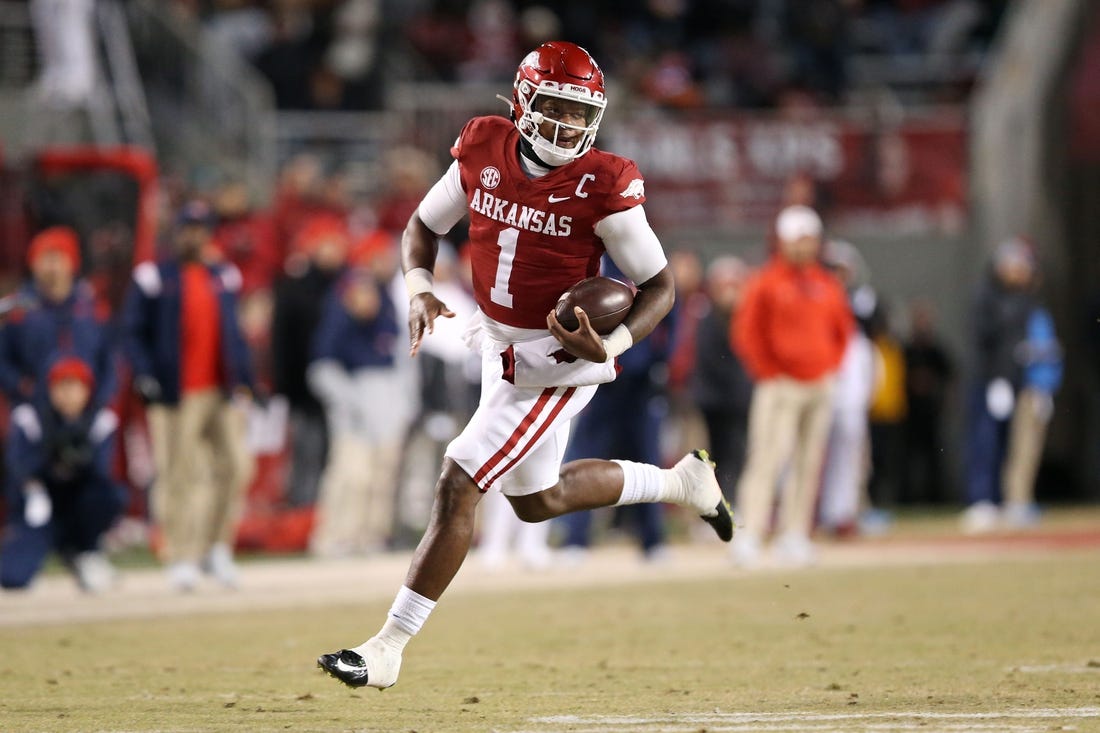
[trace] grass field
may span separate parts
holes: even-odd
[[[320,602],[304,584],[300,598],[289,584],[281,608],[155,613],[97,621],[0,624],[0,731],[229,731],[606,732],[983,730],[988,731],[1100,730],[1100,553],[1093,547],[1001,553],[995,551],[961,561],[943,557],[876,563],[873,544],[868,561],[748,574],[694,560],[722,550],[712,545],[690,551],[660,572],[598,564],[575,584],[564,573],[544,586],[516,573],[482,584],[467,582],[446,598],[406,652],[401,681],[389,691],[349,691],[314,669],[317,653],[356,643],[374,631],[386,611],[393,581],[353,604]],[[638,564],[625,554],[615,562]]]

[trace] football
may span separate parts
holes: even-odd
[[[574,312],[574,307],[580,307],[585,311],[594,330],[601,335],[608,335],[623,321],[633,304],[634,294],[630,286],[618,280],[601,276],[596,276],[580,281],[560,296],[555,308],[555,316],[562,326],[571,331],[576,330],[580,324]]]

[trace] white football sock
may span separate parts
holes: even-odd
[[[400,655],[409,641],[421,628],[435,606],[435,602],[413,591],[403,585],[398,592],[388,614],[387,620],[375,638],[381,641]]]
[[[688,487],[684,485],[681,475],[669,469],[662,469],[654,465],[622,460],[614,460],[622,469],[624,476],[624,485],[616,506],[641,503],[666,502],[681,504],[687,503]]]

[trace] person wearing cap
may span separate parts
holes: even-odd
[[[194,589],[203,570],[227,587],[237,584],[237,571],[232,552],[243,493],[253,473],[253,460],[245,442],[247,403],[254,390],[251,357],[237,318],[240,271],[230,263],[208,261],[214,216],[205,202],[190,201],[181,208],[173,234],[174,254],[164,260],[141,262],[135,269],[123,311],[123,328],[133,375],[133,387],[145,401],[158,476],[152,499],[153,518],[160,527],[170,583],[180,592]]]
[[[991,266],[978,291],[973,310],[974,376],[970,394],[966,481],[967,506],[961,518],[962,529],[970,534],[995,530],[1002,520],[1010,526],[1032,524],[1038,515],[1033,504],[1034,483],[1047,424],[1052,413],[1052,397],[1061,380],[1062,358],[1049,313],[1040,306],[1037,290],[1038,270],[1033,245],[1026,239],[1017,235],[1001,242],[994,251]]]
[[[316,500],[328,450],[329,438],[322,406],[307,384],[306,375],[309,364],[312,339],[321,317],[323,304],[335,283],[345,271],[350,243],[346,225],[342,217],[317,217],[300,230],[295,240],[293,254],[287,259],[285,271],[275,282],[271,338],[272,370],[274,391],[286,398],[289,405],[290,463],[284,498],[291,507],[311,506]]]
[[[387,287],[394,271],[385,272],[386,251],[374,252],[357,248],[351,255],[348,268],[326,298],[312,343],[306,381],[324,408],[330,441],[328,459],[322,476],[316,506],[316,521],[310,541],[310,552],[319,557],[340,557],[386,550],[392,537],[394,505],[401,448],[415,411],[416,398],[405,367],[397,306]]]
[[[869,270],[859,250],[850,242],[832,239],[825,244],[822,256],[823,264],[835,273],[847,291],[850,305],[858,325],[852,332],[836,375],[832,407],[831,423],[822,473],[818,516],[820,529],[844,537],[860,529],[860,512],[867,508],[867,472],[869,453],[869,432],[868,415],[876,387],[874,332],[871,325],[880,309],[877,295],[869,283]],[[867,518],[884,518],[883,514],[869,509]]]
[[[753,390],[753,383],[740,358],[733,352],[729,334],[732,320],[740,305],[752,272],[746,263],[731,254],[717,258],[707,265],[705,283],[709,303],[707,311],[699,322],[695,338],[694,365],[691,384],[693,400],[700,410],[706,425],[711,455],[717,466],[717,474],[724,493],[731,498],[735,495],[736,483],[743,468],[747,443],[748,414]]]
[[[11,311],[0,330],[0,388],[12,406],[34,401],[41,407],[46,403],[45,376],[52,363],[64,354],[76,355],[90,365],[95,379],[95,388],[90,400],[93,408],[100,409],[111,402],[117,385],[115,344],[107,325],[106,309],[97,304],[90,286],[79,278],[81,263],[80,247],[76,232],[65,226],[54,226],[34,235],[27,252],[27,262],[32,279],[19,290],[16,309]]]
[[[729,334],[735,350],[755,382],[749,417],[748,452],[737,490],[737,505],[744,527],[734,538],[733,559],[746,567],[756,563],[770,523],[771,510],[782,471],[790,463],[789,489],[782,493],[776,551],[782,561],[805,566],[815,559],[810,539],[819,477],[828,433],[835,375],[856,324],[840,281],[819,263],[823,229],[819,215],[809,207],[797,205],[783,209],[776,220],[777,248],[772,258],[751,278]]]
[[[70,355],[56,361],[48,371],[45,406],[24,403],[12,410],[6,448],[6,483],[9,517],[0,542],[0,588],[21,589],[29,586],[51,551],[56,551],[74,574],[82,590],[94,593],[109,589],[117,575],[101,549],[101,539],[122,512],[126,495],[110,474],[117,418],[111,410],[94,410],[91,401],[96,381],[89,363]]]

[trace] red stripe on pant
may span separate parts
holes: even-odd
[[[488,488],[481,486],[483,480],[507,455],[511,451],[542,412],[556,388],[547,388],[541,394],[534,405],[522,419],[517,427],[501,447],[474,475],[473,479],[483,493]]]
[[[560,413],[577,389],[572,387],[564,392],[546,419],[516,457],[485,482],[482,492],[487,491],[498,478],[512,468],[531,449]]]

